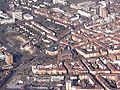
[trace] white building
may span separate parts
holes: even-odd
[[[65,5],[67,3],[65,1],[67,0],[53,0],[53,4],[55,4],[59,3]]]
[[[54,12],[59,13],[63,13],[64,15],[64,10],[63,10],[59,8],[52,8],[51,10]]]
[[[16,19],[21,20],[22,18],[22,11],[13,11],[12,13],[13,19]]]
[[[89,12],[82,10],[78,10],[78,13],[83,16],[90,18],[91,16],[90,12]]]
[[[5,55],[4,54],[0,52],[0,59],[4,60],[5,59]]]
[[[0,14],[3,14],[3,12],[4,11],[0,10]]]
[[[28,14],[24,14],[23,17],[25,20],[33,20],[33,16],[27,13]]]
[[[11,18],[7,18],[9,19],[0,19],[0,24],[8,24],[15,23],[15,19]]]

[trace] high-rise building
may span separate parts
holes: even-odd
[[[8,64],[13,64],[13,55],[11,53],[7,52],[5,52],[5,62]]]
[[[104,18],[108,16],[107,4],[106,1],[102,1],[100,2],[99,11],[99,15]]]
[[[107,7],[104,7],[100,6],[99,13],[100,16],[104,18],[108,16],[108,12],[106,8]]]
[[[99,15],[99,6],[96,6],[96,13],[94,14]]]
[[[70,80],[67,80],[66,83],[66,90],[71,90],[72,84]]]

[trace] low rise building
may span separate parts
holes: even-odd
[[[54,56],[58,54],[58,47],[53,45],[49,47],[45,50],[45,53],[51,56]]]
[[[13,19],[16,19],[21,20],[23,18],[22,11],[12,11],[12,15]]]
[[[90,12],[89,12],[82,10],[78,10],[78,13],[83,16],[90,18],[91,16]]]
[[[32,66],[32,72],[35,74],[44,75],[48,74],[49,75],[58,75],[67,74],[67,71],[63,65],[60,64],[62,64],[61,62],[58,66],[58,64],[54,64],[44,65]]]
[[[104,89],[111,90],[109,89],[113,90],[115,89],[119,90],[120,88],[120,77],[119,79],[120,75],[118,74],[98,74],[97,77],[98,81],[106,88]]]
[[[13,64],[14,60],[13,62],[13,55],[11,53],[7,52],[5,52],[5,62],[8,64]]]
[[[27,44],[23,44],[25,45],[21,45],[20,48],[22,51],[27,51],[31,53],[29,54],[31,54],[35,53],[36,47],[32,46],[34,45]]]
[[[101,62],[99,58],[95,58],[91,59],[83,60],[83,62],[86,66],[88,68],[89,72],[93,74],[102,73],[110,73],[109,67],[108,69],[103,62]]]
[[[90,74],[79,74],[79,78],[76,82],[76,84],[74,80],[67,82],[66,83],[67,89],[65,90],[94,90],[92,89],[99,90],[103,90],[105,89],[101,86],[99,84]],[[75,85],[72,84],[75,83]]]
[[[106,65],[107,65],[111,72],[112,73],[120,73],[120,63],[119,65],[120,61],[115,59],[111,59],[108,57],[102,57],[100,58],[102,62]]]
[[[80,60],[75,61],[77,60],[73,61],[65,61],[64,64],[67,69],[69,74],[72,75],[78,75],[82,73],[88,73],[88,70],[87,69]]]
[[[15,20],[13,18],[9,18],[7,19],[0,19],[0,24],[11,24],[15,23]]]

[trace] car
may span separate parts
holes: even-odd
[[[31,36],[28,37],[31,39],[33,39],[33,37]]]

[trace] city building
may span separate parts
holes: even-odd
[[[104,18],[108,16],[107,3],[105,1],[101,1],[100,4],[99,11],[99,15]]]
[[[83,62],[86,66],[88,68],[89,72],[93,74],[100,73],[110,73],[110,72],[109,68],[106,67],[102,61],[98,58],[92,58],[94,59],[83,60]]]
[[[30,44],[23,44],[25,45],[21,45],[20,48],[22,51],[27,51],[31,54],[35,53],[36,48],[32,45]]]
[[[97,78],[101,84],[106,88],[104,89],[118,89],[119,90],[120,88],[120,81],[119,74],[99,74],[98,73]]]
[[[9,2],[9,6],[8,10],[4,10],[0,8],[0,24],[0,90],[14,90],[18,89],[23,90],[120,90],[120,0],[58,0],[4,0]],[[0,0],[0,7],[5,4]],[[3,7],[6,8],[7,6]]]
[[[12,18],[15,19],[21,20],[23,18],[22,11],[12,11]]]
[[[33,20],[33,16],[28,13],[26,14],[24,14],[23,17],[25,20]]]
[[[78,13],[83,16],[90,18],[91,16],[90,12],[83,10],[78,10]]]
[[[99,12],[100,17],[106,18],[108,16],[108,12],[106,8],[101,6],[98,8],[100,9]]]
[[[59,3],[65,5],[67,3],[65,1],[67,0],[53,0],[53,4],[55,4]]]
[[[64,64],[67,69],[69,74],[72,75],[78,75],[82,73],[88,73],[88,70],[87,69],[80,60],[77,60],[73,61],[65,61]]]
[[[60,75],[67,74],[67,70],[65,68],[62,64],[62,63],[61,61],[59,65],[57,64],[41,65],[33,66],[32,67],[32,71],[34,74],[45,75]]]
[[[66,80],[66,90],[72,90],[71,86],[72,88],[72,82],[70,80]]]
[[[5,62],[8,64],[13,64],[13,55],[11,53],[7,52],[5,52]]]
[[[5,19],[1,20],[3,19],[0,20],[0,24],[14,24],[15,22],[15,20],[11,18],[12,19]]]
[[[54,56],[58,54],[58,47],[53,45],[49,47],[45,50],[45,53],[51,56]]]
[[[29,0],[20,0],[21,4],[23,5],[27,4],[27,1]]]

